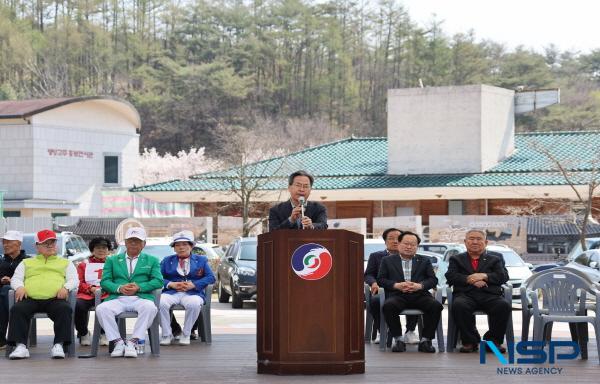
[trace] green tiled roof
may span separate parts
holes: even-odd
[[[484,173],[471,174],[421,175],[387,175],[387,138],[351,138],[313,147],[281,157],[273,158],[253,164],[247,168],[246,174],[258,178],[271,177],[261,189],[268,190],[279,190],[287,187],[287,175],[296,169],[305,169],[316,176],[314,188],[322,190],[379,188],[467,187],[508,186],[563,185],[565,181],[562,175],[556,171],[555,166],[541,150],[547,150],[569,170],[573,172],[572,177],[579,183],[586,184],[595,163],[599,160],[600,132],[549,132],[519,134],[515,135],[515,145],[516,149],[512,155]],[[236,173],[234,169],[194,175],[191,180],[178,180],[132,188],[133,192],[154,191],[158,192],[173,191],[221,191],[230,190],[231,186],[226,180]]]

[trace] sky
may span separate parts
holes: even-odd
[[[477,40],[488,39],[501,43],[512,49],[521,44],[542,53],[543,48],[553,43],[562,51],[569,50],[588,54],[591,50],[600,49],[600,1],[590,0],[480,0],[400,0],[407,9],[411,19],[421,26],[426,26],[433,18],[432,14],[436,14],[436,19],[443,20],[442,30],[449,35],[474,29]]]

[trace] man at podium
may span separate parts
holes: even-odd
[[[307,201],[315,178],[306,171],[300,170],[291,174],[288,179],[288,189],[290,196],[289,200],[278,204],[271,208],[269,212],[269,231],[280,229],[327,229],[327,215],[326,208],[320,203]]]

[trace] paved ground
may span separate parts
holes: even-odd
[[[105,346],[100,349],[100,355],[94,359],[66,359],[62,361],[49,359],[49,349],[52,338],[52,326],[50,320],[39,320],[38,327],[40,336],[37,348],[32,348],[32,359],[17,361],[0,359],[0,383],[104,383],[115,380],[120,383],[275,383],[305,382],[332,383],[380,383],[391,382],[430,383],[566,383],[598,383],[600,375],[600,368],[593,330],[591,336],[589,361],[576,360],[563,362],[555,365],[502,366],[492,357],[488,364],[480,365],[478,354],[443,353],[432,355],[417,354],[415,346],[409,346],[408,352],[401,354],[380,352],[377,345],[365,345],[366,371],[365,375],[339,376],[299,376],[281,377],[256,374],[256,307],[254,303],[246,302],[243,309],[233,310],[230,304],[219,304],[215,296],[212,309],[213,344],[209,346],[195,341],[190,347],[172,346],[161,348],[161,356],[157,358],[147,355],[137,359],[109,359]],[[554,327],[553,338],[569,339],[568,325],[558,324]],[[513,312],[515,335],[520,335],[521,327],[520,311]],[[487,325],[484,316],[478,316],[478,326],[485,331]],[[512,374],[504,368],[523,368],[522,374]],[[527,374],[526,368],[546,368],[547,372],[531,371]],[[88,349],[82,347],[78,351],[85,353]],[[448,321],[444,310],[444,325]]]

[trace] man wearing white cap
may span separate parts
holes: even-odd
[[[100,285],[103,290],[109,294],[105,301],[96,308],[97,317],[109,341],[115,342],[111,357],[137,357],[136,347],[143,342],[147,330],[158,312],[153,300],[152,290],[162,288],[163,282],[158,259],[141,251],[145,247],[146,233],[142,227],[132,227],[127,230],[125,238],[126,253],[112,256],[107,259],[104,266]],[[126,311],[136,311],[138,315],[133,331],[132,338],[126,341],[121,338],[115,316]]]
[[[38,254],[34,257],[24,259],[17,267],[11,280],[11,286],[15,291],[15,303],[10,312],[9,329],[7,340],[9,345],[16,347],[9,357],[11,359],[21,359],[30,357],[26,345],[29,332],[30,320],[36,312],[45,312],[54,324],[54,342],[51,351],[51,358],[65,358],[63,346],[71,344],[71,327],[73,316],[72,308],[66,299],[70,291],[78,287],[79,282],[75,266],[68,259],[57,256],[57,238],[56,233],[47,229],[37,232],[35,239]]]
[[[0,260],[0,350],[6,348],[6,333],[8,325],[8,293],[11,288],[10,283],[16,268],[23,259],[28,257],[21,248],[23,236],[21,232],[12,230],[6,232],[2,238],[4,254]]]
[[[207,285],[215,282],[214,275],[209,266],[207,257],[191,253],[194,245],[194,236],[192,231],[182,231],[173,235],[171,246],[175,249],[175,254],[164,258],[161,263],[161,270],[164,280],[164,288],[160,302],[160,311],[162,334],[161,345],[168,345],[172,342],[170,307],[178,303],[185,307],[185,317],[182,335],[179,340],[179,344],[189,345],[192,327],[197,318],[206,299],[204,292]]]

